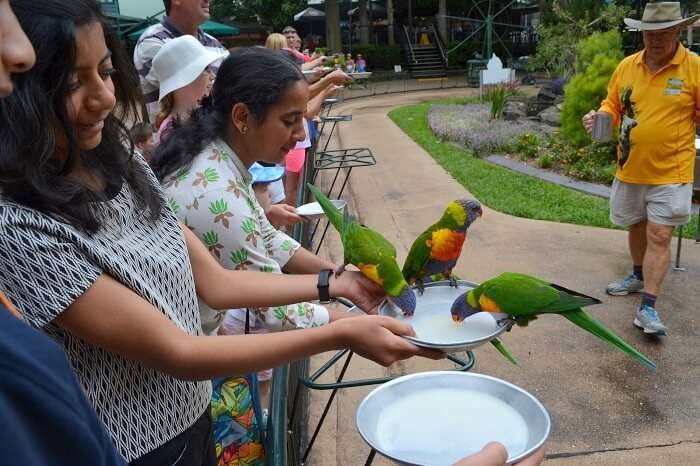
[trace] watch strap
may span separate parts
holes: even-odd
[[[331,302],[331,298],[329,288],[330,275],[331,276],[333,272],[331,269],[324,269],[319,272],[318,279],[317,287],[319,295],[319,302],[322,304],[326,304]]]

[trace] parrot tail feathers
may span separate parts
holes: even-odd
[[[576,325],[603,340],[640,362],[649,368],[655,370],[657,366],[653,361],[630,345],[598,321],[581,309],[561,313],[561,315]]]
[[[322,208],[324,212],[337,231],[342,234],[343,230],[344,215],[328,198],[323,192],[311,183],[307,183],[307,186]]]
[[[497,350],[501,355],[505,357],[508,361],[517,366],[519,365],[518,361],[499,339],[495,337],[495,339],[489,341]]]

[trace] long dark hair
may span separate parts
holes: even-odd
[[[261,47],[236,49],[221,65],[211,93],[201,108],[195,110],[187,121],[181,125],[176,124],[175,129],[167,140],[156,148],[151,164],[160,181],[183,167],[189,166],[193,160],[213,139],[226,137],[232,109],[237,103],[244,103],[257,121],[262,123],[272,106],[279,102],[287,90],[294,84],[305,79],[300,69],[280,53]]]
[[[144,168],[133,159],[133,145],[123,121],[138,121],[140,97],[137,76],[122,46],[106,22],[95,0],[12,0],[12,6],[37,55],[36,64],[32,70],[17,76],[13,95],[0,100],[0,188],[3,197],[57,217],[90,235],[100,228],[100,220],[89,203],[104,201],[125,182],[130,186],[142,208],[148,209],[152,220],[160,214],[163,202],[153,187]],[[114,67],[118,72],[112,76],[115,89],[116,107],[104,122],[101,144],[91,150],[80,150],[75,131],[68,117],[67,102],[70,90],[70,79],[76,58],[75,29],[94,22],[101,24]],[[93,176],[106,182],[105,193],[94,192],[72,176],[71,171],[79,165]],[[67,157],[57,157],[57,134],[65,134]]]

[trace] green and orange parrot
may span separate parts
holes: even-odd
[[[339,210],[318,188],[311,184],[306,185],[319,203],[330,222],[339,233],[343,245],[344,263],[336,272],[336,276],[342,272],[347,264],[353,264],[361,271],[363,275],[383,288],[392,302],[408,317],[414,314],[416,306],[416,295],[404,278],[396,260],[396,248],[379,233],[366,226],[362,225],[353,217],[349,215],[346,208],[344,213]]]
[[[404,264],[402,272],[404,277],[408,283],[417,287],[422,294],[426,279],[434,281],[435,275],[441,274],[445,279],[449,279],[452,286],[457,286],[457,279],[452,273],[462,250],[469,226],[477,219],[483,215],[481,204],[475,200],[456,200],[450,202],[445,209],[441,218],[418,236],[412,245]]]
[[[479,312],[505,313],[513,323],[524,326],[539,315],[548,313],[561,315],[576,325],[608,343],[652,369],[657,365],[583,310],[582,307],[602,303],[598,299],[570,290],[535,277],[519,273],[506,272],[483,283],[458,297],[453,304],[451,310],[452,319],[458,323],[473,314]]]

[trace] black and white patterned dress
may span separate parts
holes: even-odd
[[[62,344],[87,395],[110,432],[119,451],[129,461],[148,453],[187,429],[208,409],[211,393],[211,383],[182,381],[91,345],[56,326],[51,322],[88,289],[101,274],[108,274],[149,302],[184,331],[192,335],[202,335],[196,292],[185,242],[176,217],[167,206],[154,224],[136,205],[132,191],[125,182],[118,194],[108,202],[110,209],[104,204],[93,204],[104,220],[102,228],[92,238],[67,224],[34,210],[0,198],[0,292],[4,292],[22,313],[27,322],[44,330]],[[152,184],[159,186],[148,170]],[[104,312],[97,307],[94,312]]]

